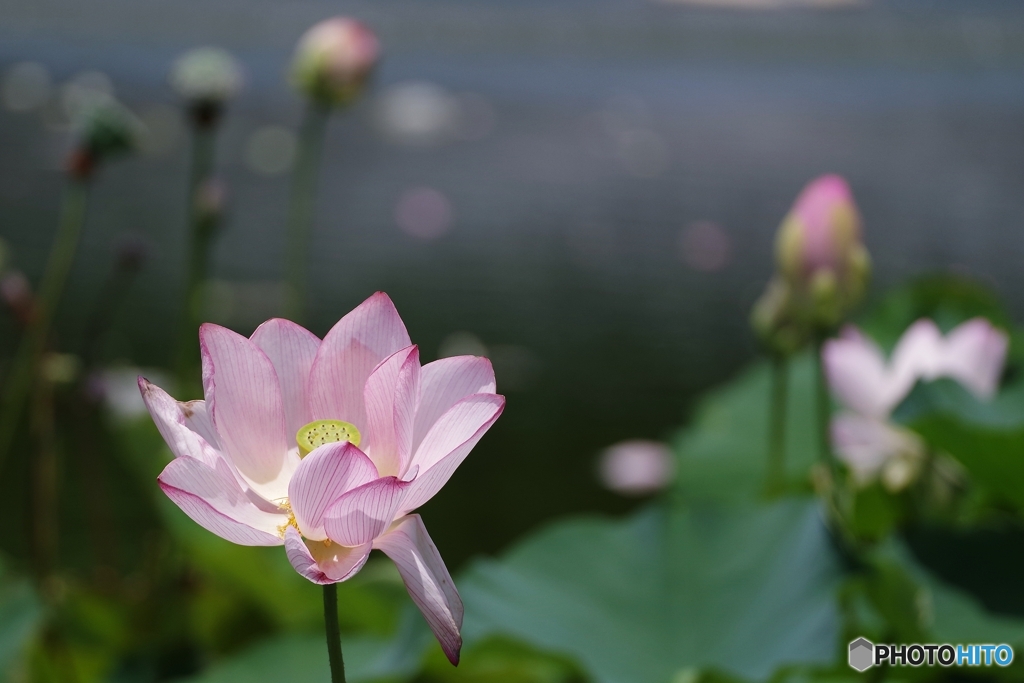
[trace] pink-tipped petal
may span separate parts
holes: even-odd
[[[353,576],[362,568],[369,556],[371,544],[350,548],[334,544],[326,545],[321,541],[305,542],[294,527],[289,526],[286,531],[284,542],[287,556],[294,569],[305,578],[314,583],[322,585],[344,581]]]
[[[362,445],[382,476],[396,476],[403,473],[411,457],[413,425],[420,393],[420,369],[418,347],[410,346],[391,355],[377,366],[366,381],[364,393],[367,431]]]
[[[383,533],[392,522],[402,501],[404,492],[411,484],[398,480],[394,475],[373,481],[344,494],[328,508],[322,520],[328,537],[333,541],[345,546],[358,546],[372,541]]]
[[[460,631],[463,619],[463,605],[453,582],[444,563],[426,530],[419,515],[410,515],[397,522],[390,530],[374,542],[373,547],[383,551],[394,561],[412,599],[422,613],[452,665],[458,665],[462,641]]]
[[[221,461],[216,469],[190,457],[178,457],[166,466],[158,479],[161,490],[197,523],[211,532],[236,544],[260,546],[280,545],[282,541],[278,533],[278,527],[287,521],[286,515],[262,510],[256,507],[239,485],[226,462]]]
[[[300,529],[306,537],[321,542],[327,538],[323,525],[324,512],[344,493],[377,479],[377,471],[370,459],[356,447],[348,442],[325,444],[314,450],[302,460],[291,479],[288,490],[289,501]]]
[[[367,378],[379,363],[392,354],[411,345],[407,331],[393,304],[386,294],[379,291],[341,319],[326,336],[320,346],[310,376],[310,406],[313,420],[336,419],[350,422],[362,431],[366,429],[366,413],[363,393]]]
[[[290,321],[282,319],[271,319],[260,325],[249,339],[265,353],[273,365],[280,383],[289,446],[293,445],[295,435],[300,428],[312,421],[309,409],[309,396],[308,385],[310,373],[320,343],[320,339],[304,328]]]
[[[271,501],[287,495],[287,483],[299,457],[288,454],[289,442],[286,426],[280,386],[274,366],[266,354],[250,340],[225,328],[205,323],[200,329],[204,381],[209,409],[224,452],[237,469],[260,495]]]
[[[503,396],[492,394],[478,394],[463,399],[443,415],[424,439],[414,458],[415,465],[419,467],[419,472],[404,495],[399,514],[409,512],[424,504],[437,493],[450,478],[461,463],[503,411],[505,400]]]
[[[894,378],[887,365],[881,351],[872,341],[853,331],[848,331],[840,338],[828,340],[822,350],[822,358],[831,391],[842,404],[860,414],[882,417],[888,415],[913,385],[913,381]]]
[[[201,402],[180,403],[176,401],[163,390],[140,376],[139,387],[143,400],[159,432],[175,457],[191,457],[214,468],[221,458],[220,454],[195,427],[209,428],[209,424],[206,418],[205,404]],[[196,404],[202,404],[202,418],[197,421],[195,417]]]
[[[984,318],[975,318],[960,325],[948,334],[945,341],[944,359],[941,373],[955,379],[981,399],[990,399],[996,392],[1003,370],[1008,349],[1008,335],[993,326]]]
[[[495,379],[492,365],[487,358],[472,356],[458,356],[438,360],[423,366],[422,371],[420,404],[416,414],[413,441],[414,452],[435,422],[457,402],[473,394],[495,393]]]

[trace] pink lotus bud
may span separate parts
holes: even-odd
[[[804,188],[780,227],[776,241],[776,253],[779,272],[793,290],[803,316],[817,326],[831,327],[840,322],[843,316],[863,296],[870,270],[869,256],[861,241],[861,220],[848,184],[839,175],[825,175],[814,180]]]
[[[379,44],[375,35],[362,23],[346,17],[335,17],[316,24],[303,35],[299,42],[293,59],[292,76],[295,86],[311,100],[327,106],[342,106],[351,103],[360,93],[379,57]]]
[[[31,286],[24,274],[19,271],[12,270],[4,274],[0,280],[0,298],[20,323],[27,324],[34,314],[35,304]]]
[[[194,199],[194,208],[198,217],[203,224],[214,225],[219,223],[223,216],[227,202],[227,189],[223,181],[215,177],[207,178],[197,189]]]

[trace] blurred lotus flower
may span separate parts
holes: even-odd
[[[69,170],[73,176],[83,179],[89,177],[97,165],[107,160],[132,152],[138,148],[145,131],[143,125],[132,113],[110,96],[98,94],[87,103],[83,104],[75,122],[76,141],[69,163]]]
[[[840,338],[829,340],[823,347],[823,361],[832,392],[847,410],[832,420],[832,435],[837,455],[850,466],[858,481],[868,481],[881,471],[884,483],[886,463],[903,461],[889,477],[895,482],[903,481],[904,475],[914,473],[906,465],[918,462],[924,451],[923,445],[914,434],[891,423],[888,418],[918,380],[930,381],[943,377],[955,379],[980,399],[989,399],[995,394],[1005,361],[1008,345],[1008,336],[981,317],[961,324],[944,337],[933,321],[922,319],[910,326],[897,343],[888,362],[879,347],[853,327],[846,328]]]
[[[375,35],[362,23],[348,17],[336,17],[318,23],[306,32],[299,41],[293,60],[292,75],[295,86],[310,99],[326,106],[342,106],[352,103],[358,96],[379,58],[379,44]]]
[[[173,87],[186,102],[196,125],[210,125],[216,122],[225,104],[236,96],[242,87],[243,79],[241,67],[232,55],[223,49],[208,47],[190,50],[176,60],[171,71],[170,80]]]
[[[794,296],[793,304],[799,308],[799,315],[815,326],[827,328],[839,323],[843,317],[861,298],[865,290],[870,269],[869,256],[861,241],[860,218],[849,186],[841,176],[825,175],[813,181],[804,188],[780,227],[776,240],[776,255],[779,272],[792,289]]]
[[[139,377],[139,389],[156,424],[175,457],[158,478],[163,491],[194,521],[223,538],[242,545],[284,545],[290,561],[300,574],[319,585],[344,581],[358,572],[374,547],[394,559],[409,591],[453,664],[459,660],[463,606],[449,574],[415,510],[439,490],[503,410],[505,398],[495,394],[494,374],[487,359],[469,356],[442,359],[421,368],[418,353],[389,297],[379,292],[341,319],[322,341],[298,325],[282,319],[267,320],[248,339],[211,323],[200,328],[205,401],[177,402],[158,387]]]
[[[629,440],[612,445],[602,453],[599,464],[599,472],[602,482],[608,489],[621,494],[634,496],[652,493],[663,489],[672,481],[675,471],[675,463],[671,450],[665,445],[658,442],[642,440]]]
[[[888,490],[895,492],[901,490],[915,478],[925,454],[925,445],[917,435],[886,420],[845,412],[835,417],[831,424],[831,437],[838,456],[848,465],[856,484],[863,486],[879,478]]]

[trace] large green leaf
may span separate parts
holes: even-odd
[[[466,606],[464,633],[468,644],[502,633],[540,648],[573,656],[599,683],[664,683],[687,669],[712,667],[752,680],[766,680],[778,666],[788,663],[825,663],[835,658],[839,622],[834,597],[842,573],[814,502],[789,500],[769,506],[705,507],[689,510],[651,507],[623,521],[587,518],[556,524],[521,543],[500,560],[477,561],[458,583]]]
[[[679,459],[678,486],[686,499],[723,499],[737,500],[754,498],[764,491],[767,474],[771,369],[769,363],[761,362],[744,371],[736,380],[711,394],[700,404],[692,424],[680,433],[674,444]],[[815,403],[815,369],[812,355],[807,353],[795,357],[789,364],[789,389],[788,394],[785,461],[787,475],[792,483],[807,484],[809,470],[819,456]]]
[[[997,501],[1014,505],[1019,509],[1024,509],[1024,429],[995,429],[964,422],[954,417],[936,414],[916,420],[913,425],[935,451],[951,454],[966,468],[973,482]]]
[[[6,673],[21,654],[27,643],[42,623],[43,613],[42,603],[28,581],[21,579],[12,579],[0,584],[0,681],[6,680]]]

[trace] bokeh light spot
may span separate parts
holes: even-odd
[[[401,230],[408,235],[425,240],[435,239],[447,233],[451,227],[453,215],[451,204],[447,197],[438,190],[427,187],[418,187],[407,190],[400,196],[395,209],[395,220]]]
[[[714,272],[720,270],[726,266],[730,255],[730,240],[724,229],[716,223],[709,221],[697,221],[684,228],[679,235],[679,252],[683,262],[693,269],[704,272]]]

